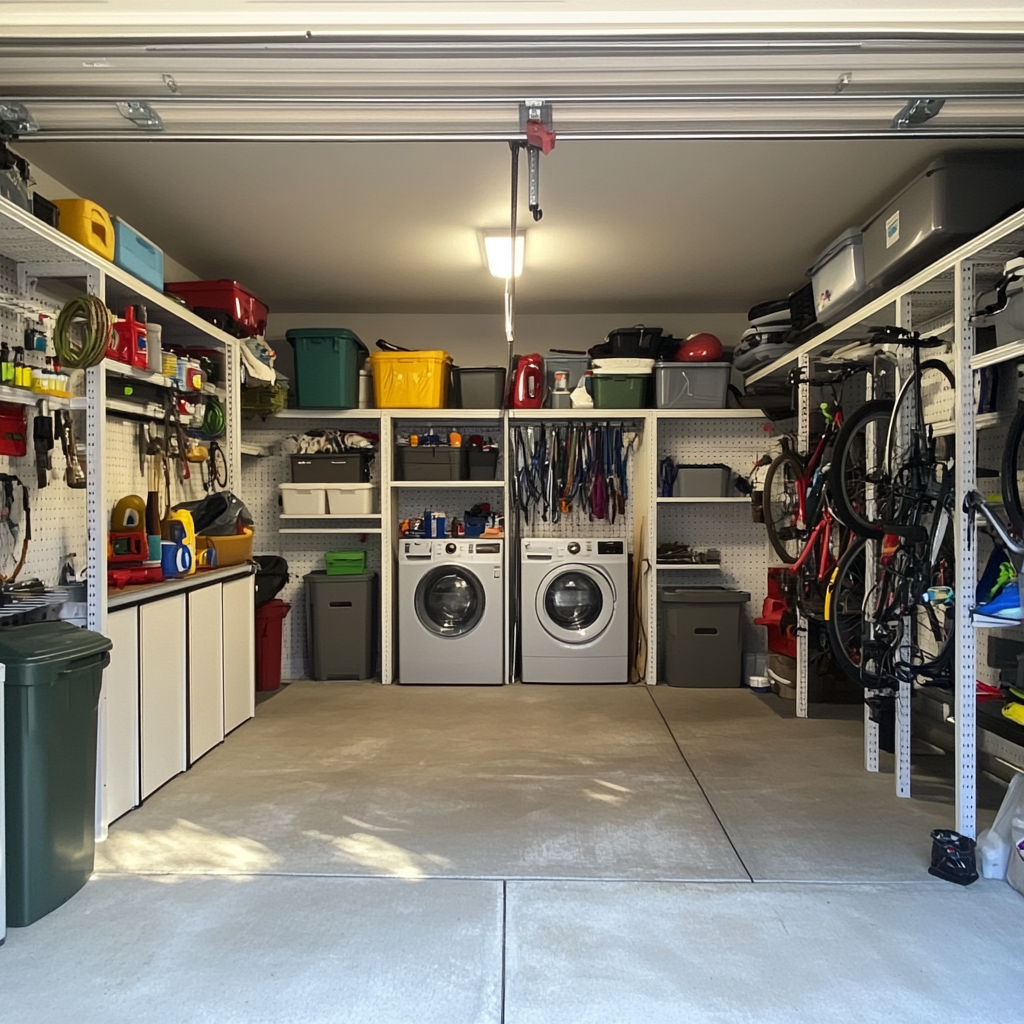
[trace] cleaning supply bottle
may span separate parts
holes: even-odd
[[[14,382],[14,366],[8,345],[5,341],[4,343],[0,343],[0,383],[9,386],[13,386]]]

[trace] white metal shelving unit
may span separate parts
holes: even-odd
[[[1009,217],[897,285],[777,361],[748,376],[751,384],[811,356],[825,356],[850,340],[865,336],[865,326],[886,321],[915,329],[928,336],[952,332],[951,359],[956,381],[955,404],[950,421],[936,425],[935,433],[955,438],[956,507],[962,510],[965,495],[976,486],[976,440],[978,431],[996,429],[1008,423],[1006,411],[977,415],[973,372],[988,366],[1024,360],[1024,339],[975,355],[975,331],[970,319],[976,309],[976,295],[998,278],[1003,263],[1024,249],[1024,210]],[[955,829],[974,837],[977,825],[976,790],[977,740],[975,685],[978,669],[977,644],[968,601],[956,601],[955,699],[952,713],[955,725],[956,798]],[[977,543],[969,534],[968,518],[961,510],[953,523],[957,556],[955,590],[960,595],[973,595],[977,581]],[[910,687],[899,694],[897,726],[896,785],[899,796],[910,796]],[[866,728],[865,761],[867,768],[878,770],[877,729]],[[808,412],[804,385],[799,420],[802,444],[806,449]],[[806,673],[806,645],[801,645],[801,669]]]

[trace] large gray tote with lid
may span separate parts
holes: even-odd
[[[672,686],[716,688],[739,687],[742,683],[742,644],[740,623],[742,606],[750,600],[750,593],[715,587],[666,587],[659,590],[665,625],[664,654],[664,681]]]

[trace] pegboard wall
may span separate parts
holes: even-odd
[[[301,433],[316,424],[300,421],[243,421],[244,440],[248,444],[255,444],[269,454],[260,457],[244,456],[242,460],[242,484],[239,494],[251,512],[255,523],[254,554],[280,555],[288,561],[290,579],[278,598],[292,605],[283,625],[282,677],[286,679],[306,678],[306,623],[303,576],[324,567],[324,554],[329,551],[364,550],[366,554],[367,571],[382,573],[381,518],[331,520],[324,529],[358,530],[362,526],[377,533],[335,533],[321,532],[281,534],[280,529],[316,529],[315,521],[280,519],[279,484],[291,482],[289,457],[281,454],[281,442],[288,436]],[[346,420],[344,426],[346,430],[378,432],[381,424],[375,418],[362,421]],[[381,473],[379,455],[371,464],[371,481],[379,486]]]
[[[766,632],[752,622],[760,614],[767,591],[767,568],[778,562],[769,545],[764,525],[753,522],[750,501],[694,503],[663,502],[657,505],[657,543],[678,542],[701,548],[714,547],[721,551],[721,570],[708,569],[658,569],[658,586],[720,586],[749,592],[751,597],[742,614],[744,652],[763,653],[766,649]],[[669,456],[678,463],[700,465],[724,463],[739,476],[747,477],[771,442],[763,420],[762,419],[658,419],[658,461]]]
[[[592,519],[580,502],[574,502],[571,510],[553,521],[550,515],[546,520],[538,509],[528,515],[517,509],[519,537],[624,539],[631,555],[634,548],[634,512],[636,505],[635,485],[637,456],[644,439],[644,422],[622,421],[624,441],[632,437],[626,462],[626,497],[624,513],[616,515],[614,519]],[[525,430],[529,439],[530,425],[514,421],[510,426],[510,446],[514,450],[514,430]],[[584,427],[587,422],[598,423],[602,426],[617,425],[616,420],[610,423],[595,416],[594,421],[573,421],[575,426]],[[563,422],[554,421],[547,424],[548,428],[566,426]],[[510,465],[510,476],[515,473],[515,457]],[[645,506],[648,500],[645,495],[642,499]]]
[[[38,489],[34,454],[31,440],[36,408],[27,406],[28,452],[25,457],[0,456],[0,472],[17,475],[28,486],[32,529],[26,562],[19,579],[36,577],[49,586],[57,583],[61,565],[68,556],[76,555],[75,565],[84,571],[86,563],[86,490],[69,488],[64,481],[65,460],[58,441],[51,454],[52,467],[46,488]],[[12,516],[18,532],[15,538],[6,528],[0,528],[0,574],[7,575],[12,571],[20,554],[22,535],[20,494],[15,492],[16,506]],[[29,322],[22,311],[9,307],[0,297],[0,340],[10,346],[23,345],[24,331]],[[0,296],[15,296],[19,295],[16,265],[12,259],[0,258]],[[78,440],[85,440],[84,413],[75,413],[75,429]],[[37,300],[55,314],[60,304],[54,302],[52,308],[43,300]]]

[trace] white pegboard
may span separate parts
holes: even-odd
[[[288,561],[290,580],[278,597],[292,605],[283,627],[282,677],[287,679],[306,678],[306,625],[303,576],[324,566],[324,554],[328,551],[362,550],[366,552],[367,571],[382,573],[381,534],[280,534],[280,528],[316,528],[313,521],[280,519],[279,484],[291,481],[289,458],[280,452],[281,441],[287,436],[301,433],[317,424],[300,421],[243,421],[244,440],[259,446],[270,454],[259,457],[246,456],[242,460],[242,481],[239,495],[250,510],[255,524],[254,554],[280,555]],[[383,520],[372,518],[326,521],[325,528],[380,529]],[[377,419],[345,421],[345,430],[378,432],[380,425]],[[379,485],[381,469],[379,455],[371,463],[371,482]]]
[[[742,614],[744,651],[759,654],[766,650],[766,635],[763,629],[754,625],[753,618],[760,614],[767,591],[767,569],[778,562],[771,551],[764,525],[753,522],[750,503],[741,502],[663,503],[657,506],[657,539],[659,543],[675,541],[702,548],[713,547],[722,551],[721,570],[658,569],[658,586],[722,586],[749,592],[751,597]],[[770,443],[762,421],[755,419],[660,419],[658,423],[657,453],[659,461],[667,456],[682,464],[726,464],[741,476],[748,476]]]
[[[627,421],[622,424],[624,434],[634,433],[636,437],[627,459],[626,468],[627,497],[623,514],[617,514],[614,519],[592,520],[579,501],[574,502],[570,512],[561,514],[555,523],[550,516],[545,520],[539,510],[535,510],[527,517],[519,511],[519,535],[543,538],[574,538],[625,539],[630,554],[634,554],[636,493],[635,489],[637,457],[644,440],[644,423]],[[514,449],[512,438],[514,429],[527,426],[521,422],[510,423],[510,447]],[[593,421],[604,426],[610,425],[596,414]],[[547,424],[548,428],[564,425],[557,422]],[[510,474],[515,472],[514,456],[510,468]],[[645,494],[641,499],[645,507],[648,499]]]
[[[35,408],[28,406],[27,417],[28,435],[27,456],[19,458],[0,456],[0,472],[15,474],[29,487],[32,535],[21,579],[36,577],[50,586],[57,583],[61,566],[68,555],[77,555],[76,564],[84,570],[86,558],[86,493],[84,489],[70,489],[64,482],[65,461],[58,440],[52,453],[52,467],[47,486],[40,490],[36,485],[35,459],[31,440]],[[24,314],[0,305],[0,340],[9,346],[22,345],[25,328],[29,323]],[[20,532],[16,545],[12,545],[10,535],[3,529],[0,533],[0,574],[10,574],[20,553],[21,541]],[[13,260],[0,257],[0,292],[19,295],[17,266]],[[85,440],[84,415],[75,413],[77,437]],[[36,299],[41,305],[55,309],[60,305],[41,296]],[[20,494],[14,494],[18,506],[14,513],[14,521],[21,521]]]

